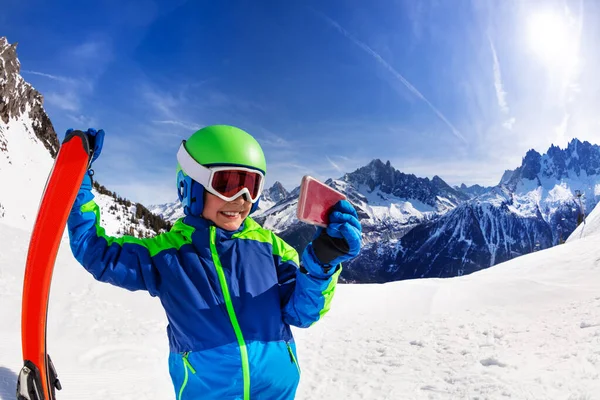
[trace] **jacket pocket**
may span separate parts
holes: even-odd
[[[293,352],[293,350],[289,342],[286,342],[286,344],[290,358],[290,360],[296,367],[299,375],[301,375],[301,370],[298,363],[296,358]]]
[[[184,371],[184,380],[178,394],[178,400],[180,400],[183,398],[183,394],[188,382],[189,372],[193,373],[191,374],[196,374],[196,370],[193,368],[188,359],[189,352],[186,352],[182,354],[182,358]]]

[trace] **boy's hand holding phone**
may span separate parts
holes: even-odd
[[[304,176],[302,180],[297,212],[297,216],[299,220],[319,227],[313,241],[307,245],[302,255],[302,263],[305,269],[314,277],[327,278],[335,272],[338,265],[357,256],[360,250],[362,229],[355,209],[346,199],[344,194],[310,176]]]
[[[313,240],[305,249],[302,256],[302,264],[310,274],[317,277],[326,278],[332,275],[336,270],[336,266],[355,257],[359,254],[361,247],[361,238],[362,230],[357,213],[353,206],[347,200],[340,200],[335,205],[329,215],[329,223],[327,228],[319,228]]]

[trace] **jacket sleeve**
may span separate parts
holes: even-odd
[[[99,281],[109,283],[132,291],[139,290],[147,290],[152,296],[156,296],[160,293],[161,285],[161,273],[153,261],[151,252],[152,242],[156,238],[143,239],[127,236],[117,238],[108,236],[100,225],[100,208],[94,201],[94,196],[91,191],[91,180],[86,175],[69,216],[67,223],[71,249],[77,261]]]
[[[299,266],[299,257],[295,249],[273,234],[273,252],[276,262],[282,309],[283,320],[288,324],[303,328],[309,327],[324,316],[329,310],[339,276],[341,272],[341,265],[329,278],[320,278],[312,276],[303,268]]]

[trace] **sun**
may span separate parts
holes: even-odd
[[[528,23],[528,38],[529,44],[534,52],[545,62],[552,63],[562,63],[572,54],[576,44],[566,17],[556,12],[548,10],[535,13],[530,16]]]

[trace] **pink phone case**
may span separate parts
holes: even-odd
[[[327,226],[328,222],[327,218],[329,213],[335,204],[340,200],[345,200],[346,196],[338,191],[308,175],[303,177],[301,185],[300,194],[298,202],[297,217],[300,221],[311,224],[323,227]]]

